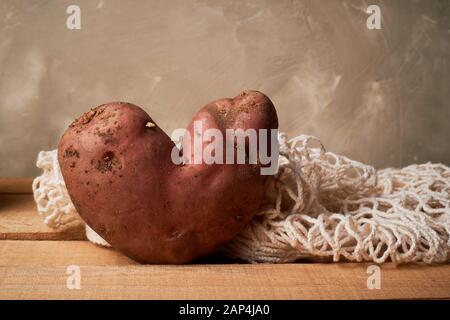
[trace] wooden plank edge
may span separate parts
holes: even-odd
[[[32,183],[34,179],[34,177],[17,178],[1,177],[0,178],[0,194],[32,194]]]
[[[63,232],[58,231],[52,232],[44,232],[46,233],[38,232],[32,232],[10,233],[6,233],[0,234],[0,240],[29,241],[27,240],[36,241],[43,241],[47,240],[56,241],[70,241],[87,240],[85,233],[83,228],[83,230]]]

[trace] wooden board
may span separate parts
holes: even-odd
[[[84,234],[82,229],[65,232],[57,232],[45,226],[35,209],[32,194],[14,194],[13,190],[24,192],[27,183],[24,179],[2,190],[8,190],[8,194],[0,194],[0,299],[68,299],[72,298],[91,299],[296,299],[450,299],[450,265],[429,266],[425,265],[414,265],[398,266],[387,264],[381,266],[381,289],[367,289],[368,264],[344,263],[333,264],[304,263],[275,265],[271,264],[254,265],[233,263],[207,263],[178,266],[160,265],[140,265],[112,249],[102,248],[83,240]],[[73,291],[67,288],[67,268],[72,265],[80,266],[81,275],[81,288]]]
[[[175,266],[161,265],[139,265],[111,249],[100,248],[85,241],[5,241],[0,241],[0,251],[2,255],[0,266],[0,298],[34,298],[65,299],[69,298],[160,299],[326,299],[411,298],[415,299],[432,298],[450,298],[450,269],[448,265],[432,266],[411,265],[399,267],[389,264],[381,266],[381,289],[367,289],[367,264],[287,264],[279,265],[219,264]],[[69,290],[66,285],[67,277],[66,271],[69,265],[79,265],[81,273],[81,290]]]
[[[42,218],[35,209],[35,204],[31,194],[0,194],[0,240],[8,239],[15,240],[82,240],[86,239],[83,227],[74,228],[61,232],[48,227],[44,224]]]
[[[0,194],[28,194],[32,193],[32,187],[31,189],[33,178],[27,177],[29,178],[1,178],[0,176]]]

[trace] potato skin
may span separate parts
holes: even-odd
[[[231,239],[252,219],[262,202],[268,177],[260,174],[260,164],[223,165],[192,164],[176,165],[171,161],[171,152],[174,144],[170,139],[142,109],[129,103],[114,102],[96,107],[79,118],[64,133],[58,147],[58,159],[68,191],[77,210],[86,223],[114,247],[128,256],[142,263],[187,263],[215,251]],[[193,133],[193,120],[202,121],[205,128],[217,128],[222,131],[228,128],[278,128],[278,121],[274,106],[266,96],[256,91],[245,91],[233,99],[222,99],[209,103],[196,114],[186,130]]]

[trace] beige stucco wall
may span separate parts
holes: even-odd
[[[272,0],[262,1],[95,1],[89,0],[67,1],[1,0],[0,9],[0,176],[28,176],[37,174],[34,164],[38,150],[54,149],[66,126],[77,116],[90,107],[113,100],[129,101],[144,107],[160,126],[168,131],[185,126],[196,109],[212,99],[234,95],[246,88],[259,89],[271,97],[278,109],[281,130],[293,135],[305,133],[319,136],[329,149],[377,166],[401,166],[416,162],[436,161],[450,164],[450,1],[331,1]],[[366,7],[374,2],[382,8],[382,30],[367,30],[366,25]],[[66,6],[77,3],[81,8],[82,30],[66,29]]]

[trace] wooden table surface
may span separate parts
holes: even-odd
[[[433,265],[413,264],[401,266],[386,264],[380,266],[381,289],[369,289],[367,285],[369,274],[367,270],[371,263],[320,263],[266,264],[254,265],[228,262],[219,264],[210,261],[205,263],[178,266],[164,265],[140,265],[112,249],[99,247],[85,240],[84,231],[80,228],[66,232],[57,232],[44,225],[35,208],[31,192],[30,179],[0,179],[0,299],[175,299],[428,299],[450,299],[450,265]],[[80,289],[68,289],[67,284],[71,266],[78,266],[80,271]]]

